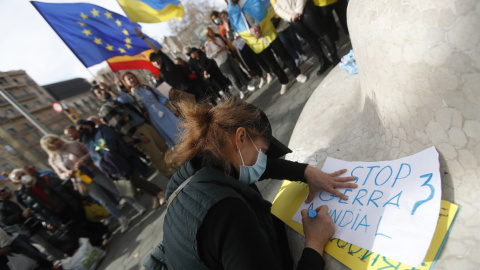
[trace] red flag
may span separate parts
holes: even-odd
[[[139,54],[132,56],[125,55],[121,56],[118,56],[108,59],[107,62],[113,72],[122,70],[137,69],[145,69],[149,70],[156,76],[160,75],[160,71],[149,61],[149,57],[153,50],[147,50]]]

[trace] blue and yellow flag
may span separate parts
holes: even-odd
[[[138,24],[131,23],[128,18],[98,6],[92,4],[78,3],[67,4],[47,3],[33,1],[31,2],[49,24],[71,50],[86,67],[92,66],[113,57],[123,55],[136,55],[150,49],[146,43],[135,34],[134,27],[141,28]]]
[[[270,0],[245,0],[243,7],[240,8],[234,5],[229,0],[228,11],[229,19],[234,29],[245,41],[256,54],[260,53],[270,45],[278,36],[277,32],[270,19],[275,15]],[[249,14],[252,17],[259,23],[262,34],[262,38],[256,39],[249,31],[250,26],[248,24],[243,13]]]
[[[134,22],[154,23],[166,21],[175,18],[181,21],[181,18],[184,14],[184,10],[183,6],[179,0],[117,0],[129,18]]]

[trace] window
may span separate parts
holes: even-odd
[[[20,142],[24,143],[28,143],[29,142],[27,138],[23,137],[21,139],[20,137]]]
[[[17,83],[18,83],[18,80],[14,78],[13,81]]]
[[[28,109],[28,105],[26,104],[22,104],[22,106],[26,109]]]
[[[29,161],[22,155],[19,156],[20,161],[28,163],[27,162]]]
[[[12,136],[17,134],[17,130],[16,132],[15,128],[11,128],[6,131],[11,135],[12,135]]]
[[[7,144],[7,145],[4,146],[5,149],[12,154],[17,154],[16,150],[11,146]]]
[[[39,100],[38,100],[36,101],[35,102],[36,105],[40,105],[43,103]]]
[[[53,100],[51,98],[47,98],[46,100],[51,103],[53,103]]]
[[[34,132],[32,135],[34,138],[39,139],[42,137],[38,132]]]
[[[5,111],[7,115],[12,114],[14,114],[14,110],[12,109],[8,109]]]
[[[30,129],[33,127],[31,126],[27,123],[22,123],[22,127],[25,129]]]
[[[42,95],[44,94],[42,90],[41,92],[41,89],[36,86],[34,87],[37,92]]]

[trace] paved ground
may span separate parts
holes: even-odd
[[[107,254],[97,269],[122,270],[129,270],[144,269],[142,263],[144,259],[163,238],[163,220],[166,208],[162,207],[156,210],[149,210],[140,217],[128,204],[122,211],[131,218],[129,230],[122,235],[117,229],[106,245]],[[310,77],[306,84],[294,83],[285,95],[279,96],[280,84],[276,78],[271,84],[253,92],[247,97],[247,101],[263,109],[268,116],[272,125],[274,136],[287,145],[298,118],[307,100],[328,72],[321,76],[317,76],[318,62],[314,56],[301,65],[302,72]],[[272,180],[266,180],[258,184],[263,196],[269,201],[273,201],[282,181]],[[136,197],[139,202],[148,208],[151,208],[151,198],[147,195],[141,194]],[[348,41],[341,39],[339,44],[343,44],[338,53],[341,56],[345,55],[351,48]],[[157,174],[151,181],[158,184],[162,187],[167,187],[167,178]],[[119,225],[114,220],[110,226],[114,228]],[[307,47],[307,53],[313,56]]]

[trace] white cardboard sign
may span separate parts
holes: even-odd
[[[320,192],[311,204],[303,203],[293,217],[294,221],[302,224],[300,210],[305,209],[315,209],[320,206],[327,205],[336,229],[334,237],[414,267],[419,266],[425,257],[431,242],[436,226],[440,209],[441,195],[441,182],[439,168],[438,154],[435,148],[431,147],[414,155],[391,161],[369,162],[348,162],[328,157],[322,170],[329,173],[345,168],[349,171],[341,176],[355,176],[358,187],[354,189],[338,189],[350,198],[345,201],[327,192]]]

